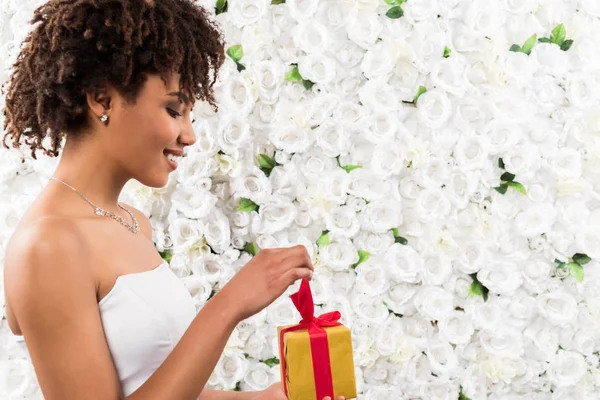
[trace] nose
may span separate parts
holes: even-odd
[[[191,119],[185,119],[187,120],[183,125],[182,123],[182,128],[180,134],[178,138],[178,142],[184,146],[189,146],[193,145],[196,141],[196,136],[193,127]]]

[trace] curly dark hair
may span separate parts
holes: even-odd
[[[32,158],[36,159],[36,150],[42,150],[47,156],[56,157],[63,135],[79,134],[88,127],[86,93],[94,92],[107,84],[112,84],[127,101],[133,103],[149,74],[159,74],[166,83],[166,75],[172,72],[179,73],[181,90],[198,100],[205,100],[217,111],[213,88],[220,68],[225,59],[223,35],[218,26],[209,20],[207,11],[190,0],[51,0],[35,10],[31,24],[39,23],[27,36],[13,68],[6,93],[6,101],[3,145],[8,149],[7,138],[12,138],[12,146],[18,149],[22,138],[31,149]],[[51,147],[46,149],[41,142],[46,138],[50,139]]]

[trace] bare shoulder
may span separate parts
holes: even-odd
[[[76,223],[66,217],[47,216],[20,226],[11,237],[7,246],[4,274],[6,299],[11,305],[12,309],[18,308],[18,303],[27,298],[21,293],[36,289],[36,285],[43,283],[48,283],[68,277],[70,281],[76,279],[94,282],[89,269],[81,266],[85,261],[86,245],[81,232]]]
[[[141,211],[134,207],[129,204],[121,202],[121,205],[131,211],[135,216],[139,223],[141,232],[146,236],[147,236],[151,242],[153,239],[152,227],[148,217]]]
[[[74,399],[89,398],[92,393],[98,398],[117,398],[120,388],[118,379],[104,335],[96,298],[96,287],[93,275],[87,265],[90,256],[84,236],[73,219],[58,217],[45,217],[33,222],[29,222],[17,231],[11,239],[5,262],[5,294],[28,348],[44,397],[48,399]]]

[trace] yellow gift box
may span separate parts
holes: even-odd
[[[284,392],[290,400],[322,400],[326,396],[330,396],[334,400],[339,396],[343,396],[347,399],[352,399],[357,397],[351,334],[350,330],[338,321],[341,315],[338,311],[330,312],[317,317],[314,316],[314,305],[308,281],[303,280],[299,291],[291,296],[296,307],[300,312],[302,319],[299,324],[278,327],[278,339],[281,368],[281,380]]]

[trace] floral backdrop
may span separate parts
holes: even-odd
[[[200,104],[195,108],[194,123],[198,140],[164,188],[152,189],[131,181],[121,198],[145,212],[152,222],[156,247],[192,293],[199,310],[259,249],[306,244],[317,270],[312,285],[318,313],[339,310],[344,324],[352,330],[359,399],[532,399],[536,400],[599,399],[600,383],[600,2],[593,0],[205,0],[224,30],[228,55],[217,89],[219,113]],[[298,322],[299,316],[288,296],[299,288],[295,285],[275,303],[237,327],[209,383],[212,388],[255,391],[279,380],[276,326]],[[0,266],[7,241],[21,215],[51,175],[57,160],[40,156],[40,160],[20,162],[21,153],[0,150]],[[41,399],[33,369],[10,334],[0,306],[0,398]],[[5,81],[32,12],[43,0],[1,0],[0,5],[0,81]]]

